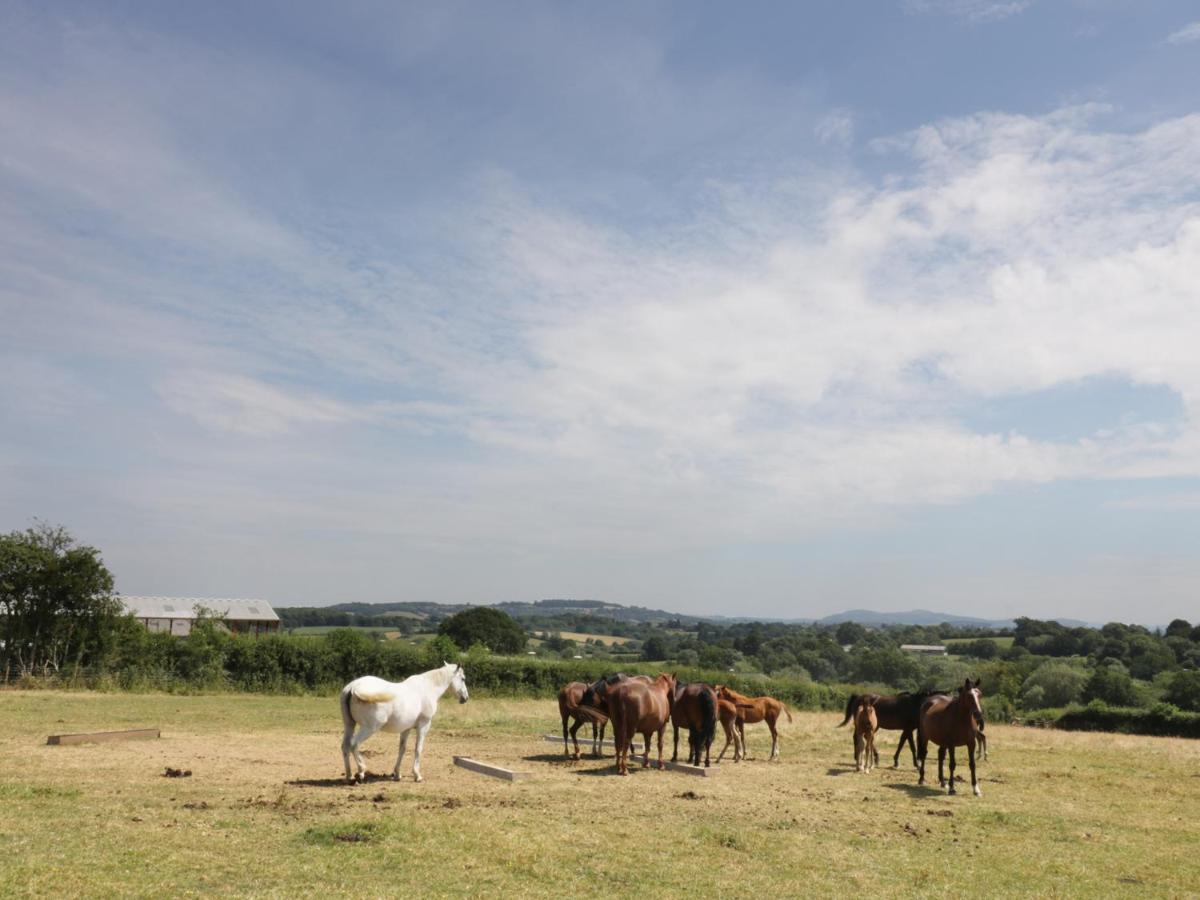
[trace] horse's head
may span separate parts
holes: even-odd
[[[460,703],[466,703],[469,698],[465,677],[465,673],[461,665],[446,663],[446,667],[454,666],[454,670],[452,675],[450,684],[456,693]]]
[[[959,690],[959,695],[962,701],[966,703],[973,717],[978,721],[982,721],[983,715],[981,704],[982,694],[980,687],[980,680],[977,679],[973,682],[968,678]]]

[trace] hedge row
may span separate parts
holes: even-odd
[[[1129,734],[1194,738],[1200,738],[1200,713],[1185,712],[1169,704],[1160,703],[1149,709],[1108,707],[1101,703],[1094,702],[1086,707],[1067,710],[1054,721],[1054,727],[1066,730],[1114,732]]]

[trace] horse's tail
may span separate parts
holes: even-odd
[[[780,705],[783,711],[787,716],[788,722],[791,723],[793,719],[787,704],[780,701]]]
[[[860,695],[852,694],[848,699],[844,719],[837,727],[845,726],[851,719],[857,706],[860,701]],[[790,714],[789,719],[790,722]]]
[[[343,721],[345,727],[348,731],[352,730],[355,724],[351,710],[351,700],[352,694],[348,685],[342,691],[340,697],[340,704]]]
[[[703,746],[709,746],[715,737],[717,722],[717,706],[714,692],[706,690],[700,693],[700,707],[703,719],[703,726],[700,732],[700,739]]]

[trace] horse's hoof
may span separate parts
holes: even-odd
[[[398,773],[394,773],[393,776],[393,781],[398,782],[402,781],[402,775]]]
[[[414,782],[418,783],[423,782],[423,777],[418,774],[414,773],[414,777],[413,778]]]
[[[979,797],[983,796],[982,795],[981,789],[977,786],[974,787],[974,792],[975,796]]]

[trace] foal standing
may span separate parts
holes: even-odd
[[[939,745],[939,784],[946,787],[943,766],[948,749],[950,758],[950,776],[948,794],[956,794],[954,782],[955,762],[955,747],[965,745],[968,750],[972,786],[975,796],[982,796],[976,775],[976,747],[982,716],[980,682],[967,679],[954,698],[944,695],[929,697],[921,707],[918,730],[919,784],[925,784],[925,765],[928,742],[932,740]]]
[[[864,697],[855,714],[854,731],[854,739],[856,767],[859,772],[869,773],[877,760],[877,754],[874,747],[874,737],[879,725],[874,706],[875,701],[873,696],[869,695]]]

